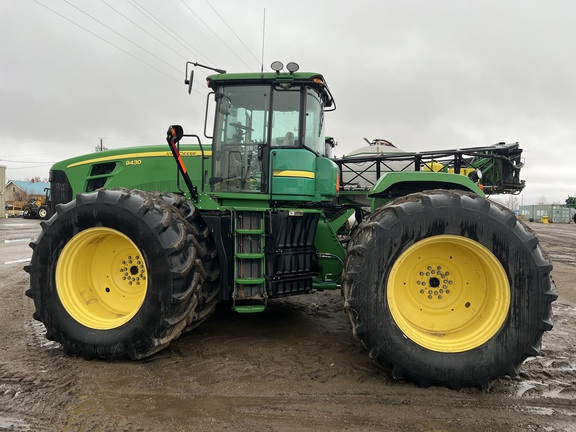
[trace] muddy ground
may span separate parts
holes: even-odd
[[[0,222],[0,430],[19,431],[381,431],[576,431],[576,225],[529,224],[538,234],[554,265],[553,274],[561,297],[554,305],[555,329],[544,337],[542,355],[525,362],[518,377],[497,380],[489,392],[474,389],[452,390],[436,387],[421,389],[409,382],[393,380],[389,374],[370,363],[366,354],[353,339],[342,309],[339,292],[320,292],[270,303],[269,309],[262,314],[239,315],[220,310],[194,333],[183,336],[166,350],[144,361],[107,363],[102,361],[89,361],[65,355],[57,344],[45,340],[43,326],[32,319],[33,302],[23,294],[28,285],[28,276],[22,269],[31,253],[26,244],[39,233],[38,221],[7,219]]]

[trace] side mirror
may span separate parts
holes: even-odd
[[[179,125],[171,125],[173,126],[169,126],[169,128],[167,132],[167,139],[168,143],[175,142],[173,143],[177,143],[180,141],[184,134],[183,132],[183,128]]]
[[[191,69],[191,70],[190,74],[189,79],[185,80],[185,84],[188,84],[188,93],[191,94],[193,84],[194,70],[195,69]]]
[[[230,98],[224,95],[219,95],[218,99],[220,99],[218,102],[218,110],[220,114],[225,115],[229,115],[231,111],[232,105]]]

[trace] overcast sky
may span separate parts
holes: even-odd
[[[337,155],[349,152],[365,144],[363,138],[385,138],[407,151],[472,147],[520,141],[526,165],[521,174],[528,185],[519,199],[524,204],[535,204],[544,196],[548,203],[563,203],[568,195],[576,195],[576,0],[381,0],[375,1],[308,0],[276,1],[252,0],[0,0],[0,165],[7,166],[7,179],[22,180],[35,176],[46,177],[52,162],[91,152],[101,139],[108,148],[165,143],[164,134],[169,124],[182,124],[186,132],[202,134],[206,89],[203,72],[197,72],[191,97],[183,83],[186,60],[205,63],[233,72],[260,71],[264,9],[265,19],[264,67],[268,70],[271,61],[297,62],[303,70],[323,73],[337,102],[337,110],[327,115],[327,133],[338,140]]]

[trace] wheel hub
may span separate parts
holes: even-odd
[[[461,236],[442,235],[427,238],[416,243],[403,252],[391,269],[387,285],[387,296],[391,314],[397,325],[408,338],[429,349],[442,352],[459,352],[472,349],[486,342],[500,329],[506,318],[510,303],[510,285],[506,274],[501,264],[491,252],[479,243]]]
[[[420,294],[424,295],[430,300],[442,300],[444,296],[451,294],[451,288],[454,282],[449,271],[443,269],[441,265],[438,265],[434,267],[428,266],[424,269],[418,272],[419,279],[415,283],[421,287]]]
[[[124,324],[134,317],[143,304],[147,289],[147,268],[141,252],[135,244],[125,234],[109,228],[99,227],[82,231],[69,240],[60,255],[56,269],[56,282],[58,295],[65,309],[77,322],[94,329],[112,329]]]
[[[124,284],[131,285],[133,284],[138,285],[146,280],[146,277],[144,267],[144,263],[141,259],[139,255],[132,257],[132,255],[128,255],[121,262],[121,267],[119,271]]]

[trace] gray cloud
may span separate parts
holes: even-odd
[[[161,40],[167,48],[101,2],[70,2],[146,50],[148,54],[63,1],[37,0],[99,36],[91,34],[33,1],[0,2],[0,159],[47,163],[91,151],[101,136],[109,147],[162,143],[167,125],[180,122],[188,132],[202,133],[206,89],[201,72],[196,75],[195,92],[189,97],[183,84],[185,60],[205,61],[231,71],[258,70],[261,48],[263,11],[266,7],[265,67],[274,60],[299,62],[302,69],[323,72],[336,98],[338,109],[327,117],[328,132],[339,140],[338,155],[363,145],[362,137],[388,139],[407,151],[489,145],[499,141],[519,141],[525,150],[526,166],[523,173],[528,185],[522,199],[528,205],[545,195],[549,202],[563,202],[568,195],[576,194],[574,172],[570,159],[576,136],[574,123],[576,88],[572,75],[575,69],[576,3],[569,0],[538,1],[534,0],[478,1],[467,0],[359,1],[353,2],[296,0],[290,3],[258,0],[209,2],[251,50],[250,54],[206,2],[185,0],[196,16],[179,1],[156,2],[142,0],[138,2],[186,40],[178,44],[127,1],[107,2]],[[1,163],[8,166],[8,178],[47,176],[49,165]]]

